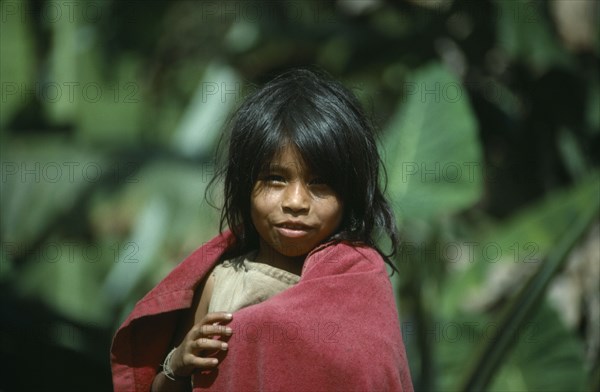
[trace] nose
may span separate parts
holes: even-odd
[[[293,181],[288,184],[283,194],[282,207],[285,213],[299,214],[308,212],[310,204],[310,195],[305,185],[300,181]]]

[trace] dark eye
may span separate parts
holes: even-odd
[[[327,185],[327,183],[324,179],[320,177],[315,177],[317,178],[313,178],[309,183],[309,185]]]
[[[285,178],[279,175],[265,175],[262,180],[266,182],[273,183],[278,183],[285,182]]]

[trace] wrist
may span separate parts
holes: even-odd
[[[175,373],[175,369],[173,367],[173,358],[176,352],[177,348],[173,348],[167,355],[162,365],[162,373],[169,379],[173,381],[189,381],[191,375],[180,375]]]

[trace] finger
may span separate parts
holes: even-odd
[[[217,366],[219,362],[218,359],[214,358],[210,358],[194,357],[191,361],[192,365],[197,368],[213,368]]]
[[[231,328],[227,326],[216,324],[209,325],[201,325],[196,332],[196,338],[203,337],[221,336],[226,337],[230,336],[233,332]]]
[[[226,323],[232,320],[232,314],[224,312],[212,312],[214,313],[209,313],[199,322],[194,325],[191,331],[190,338],[195,339],[201,337],[218,335],[219,336],[228,336],[232,334],[231,328],[224,328],[220,326],[216,328],[206,328],[210,325],[218,325],[221,323]]]
[[[202,324],[206,324],[223,323],[231,321],[233,316],[231,313],[223,312],[213,312],[205,315],[203,319],[199,322]]]
[[[205,350],[209,350],[214,351],[223,350],[223,351],[228,349],[228,344],[219,340],[205,338],[201,338],[194,341],[194,345],[197,350],[201,351]]]

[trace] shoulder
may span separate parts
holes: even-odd
[[[308,274],[315,270],[332,273],[359,272],[386,272],[385,262],[377,250],[371,247],[364,245],[359,245],[346,242],[334,242],[324,244],[316,248],[307,256],[303,270],[303,275]]]
[[[372,247],[364,244],[356,244],[342,241],[340,242],[331,242],[323,244],[309,253],[307,260],[312,259],[322,259],[326,258],[332,261],[337,260],[341,261],[345,260],[352,261],[366,261],[378,263],[384,263],[383,259],[378,251]]]
[[[234,238],[230,230],[214,237],[209,241],[203,243],[181,263],[191,262],[208,259],[209,260],[219,259],[224,252],[231,247],[234,241]]]
[[[217,236],[208,242],[202,245],[180,263],[163,279],[138,302],[123,324],[122,327],[141,317],[175,310],[190,307],[197,287],[201,283],[217,262],[222,253],[226,250],[231,240],[231,234],[227,232]]]
[[[156,287],[162,289],[169,291],[185,288],[193,287],[212,269],[231,242],[227,232],[215,237],[209,241],[204,243],[177,265]]]

